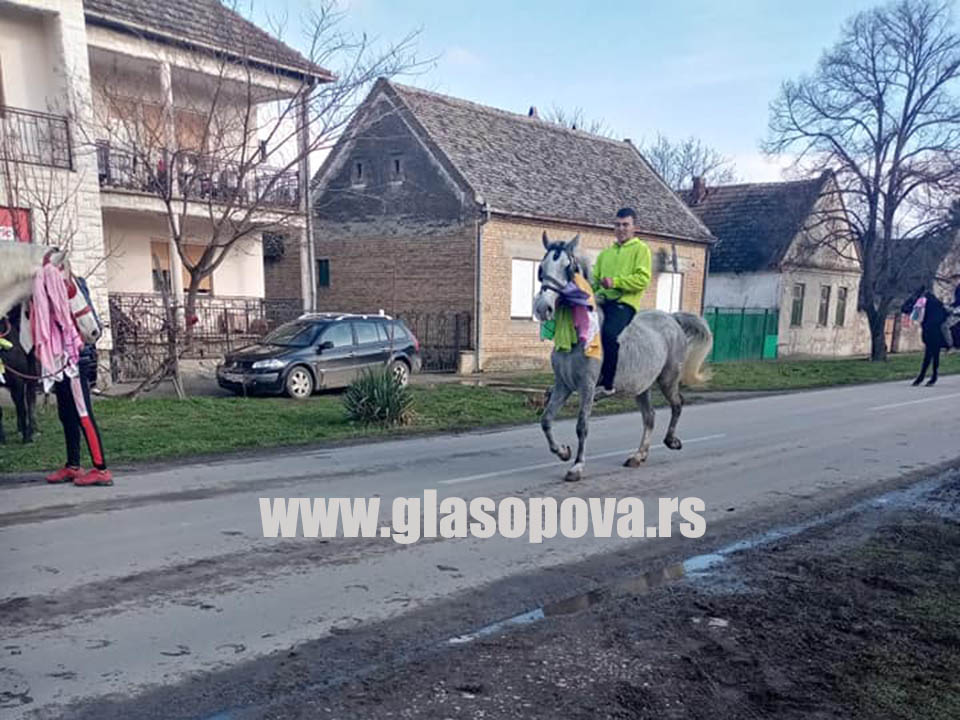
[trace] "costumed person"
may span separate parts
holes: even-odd
[[[954,340],[954,334],[958,333],[957,325],[960,324],[960,285],[959,283],[954,292],[953,304],[945,307],[948,313],[947,317],[941,326],[942,332],[945,339],[947,348],[951,348],[958,349],[958,345]]]
[[[652,258],[650,249],[635,233],[636,211],[631,208],[623,208],[616,213],[615,224],[616,243],[600,252],[593,271],[593,289],[603,308],[603,325],[601,333],[603,352],[603,361],[597,389],[601,396],[610,396],[616,391],[614,385],[620,346],[618,337],[630,323],[639,309],[642,297],[651,280],[652,272]]]
[[[44,393],[54,389],[60,421],[63,427],[67,456],[65,466],[46,477],[48,483],[72,482],[75,486],[113,485],[112,474],[106,465],[100,434],[94,417],[90,394],[90,383],[96,381],[96,350],[93,344],[85,344],[78,331],[63,278],[59,270],[46,263],[36,275],[30,313],[30,344],[35,350],[40,365]],[[88,290],[82,278],[74,276],[75,292],[82,292],[98,324],[102,327],[91,302]],[[86,440],[93,467],[85,473],[81,467],[81,432]]]

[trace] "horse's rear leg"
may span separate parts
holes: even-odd
[[[642,462],[646,461],[649,454],[650,444],[650,440],[654,427],[655,413],[650,401],[650,392],[649,389],[635,396],[642,415],[644,427],[642,436],[640,446],[637,452],[627,458],[624,464],[625,466],[634,468],[639,467]]]
[[[658,383],[661,391],[670,405],[671,409],[671,418],[667,433],[663,444],[670,449],[677,450],[682,449],[682,442],[674,435],[682,411],[683,399],[679,387],[679,370],[666,375],[661,375]]]
[[[573,391],[556,383],[549,394],[549,398],[541,418],[541,426],[548,443],[550,451],[558,456],[562,461],[568,461],[571,457],[572,453],[569,446],[558,447],[552,433],[552,422]]]

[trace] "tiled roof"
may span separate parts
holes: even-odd
[[[295,50],[275,38],[217,0],[83,0],[87,21],[95,24],[118,25],[132,32],[155,33],[168,39],[212,47],[246,58],[258,60],[270,65],[291,69],[322,78],[332,77],[330,72],[312,63]]]
[[[642,232],[677,238],[711,242],[710,232],[654,172],[632,144],[564,128],[545,121],[381,80],[380,85],[395,93],[476,193],[480,194],[494,212],[605,226],[612,225],[614,213],[622,206],[632,206],[638,212],[637,227]]]
[[[706,196],[694,204],[692,190],[682,192],[684,200],[718,239],[711,251],[710,272],[752,272],[776,269],[797,233],[802,229],[830,176],[825,174],[818,179],[789,182],[727,185],[706,188]]]

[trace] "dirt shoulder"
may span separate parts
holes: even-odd
[[[938,488],[911,502],[888,502],[871,506],[844,520],[732,556],[721,568],[704,577],[665,584],[652,592],[583,602],[581,611],[549,618],[521,629],[438,652],[435,656],[347,686],[310,704],[296,717],[379,718],[680,718],[700,719],[775,718],[783,720],[819,718],[950,719],[960,717],[960,511],[960,473],[951,472]]]

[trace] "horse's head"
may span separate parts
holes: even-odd
[[[74,323],[84,342],[95,344],[102,334],[102,325],[92,303],[89,292],[84,278],[73,274],[71,266],[66,252],[55,248],[47,257],[47,262],[57,268],[63,278]]]
[[[534,315],[540,321],[548,321],[553,317],[560,294],[573,279],[580,267],[575,255],[579,240],[579,234],[568,242],[551,242],[545,230],[541,239],[546,252],[539,265],[538,276],[540,287],[534,301]]]

